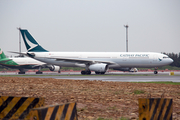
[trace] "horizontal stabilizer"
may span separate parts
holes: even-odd
[[[4,60],[0,60],[0,63],[4,63],[12,60],[13,59],[8,59]]]
[[[12,51],[8,51],[8,52],[18,54],[26,55],[27,57],[27,54],[26,53],[16,52]]]

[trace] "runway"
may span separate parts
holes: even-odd
[[[46,78],[63,79],[80,80],[96,80],[107,81],[124,82],[148,82],[163,81],[180,82],[180,72],[174,72],[175,75],[169,75],[169,72],[159,72],[159,74],[157,75],[152,74],[154,73],[148,72],[139,72],[135,73],[123,72],[113,72],[107,73],[104,75],[95,75],[93,72],[92,75],[80,75],[80,73],[78,72],[63,72],[60,74],[51,72],[45,73],[44,73],[41,75],[35,75],[37,74],[30,72],[32,73],[26,73],[26,75],[20,75],[13,73],[0,73],[0,75],[5,75],[12,76],[23,77],[30,78],[28,77],[41,78]]]

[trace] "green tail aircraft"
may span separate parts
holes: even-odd
[[[50,65],[43,62],[38,61],[34,59],[27,57],[7,58],[5,54],[4,53],[0,47],[0,65],[10,68],[15,69],[19,69],[20,72],[17,73],[21,74],[25,74],[26,71],[30,69],[37,69],[39,70],[35,73],[38,74],[42,74],[41,69],[44,68],[48,68],[52,71],[58,71],[60,74],[60,66]]]

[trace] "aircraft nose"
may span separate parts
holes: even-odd
[[[169,63],[167,64],[170,64],[174,62],[174,60],[170,58],[169,58],[167,62]]]
[[[170,60],[170,63],[172,63],[174,62],[174,60],[170,58],[169,62]]]

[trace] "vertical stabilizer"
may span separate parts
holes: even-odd
[[[25,44],[26,48],[28,52],[49,52],[46,50],[37,43],[37,42],[31,35],[27,30],[19,29],[20,31]]]
[[[6,57],[4,53],[0,47],[0,59],[2,59],[6,58]]]

